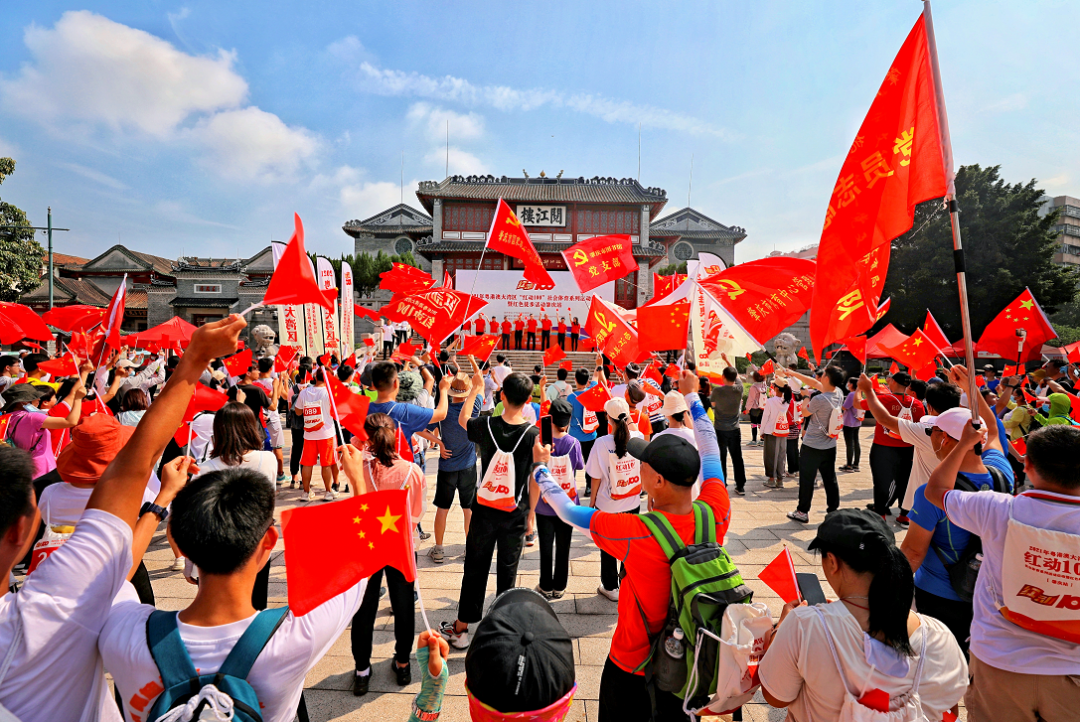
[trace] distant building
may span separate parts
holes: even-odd
[[[1056,210],[1058,211],[1058,218],[1053,230],[1057,235],[1058,248],[1055,250],[1054,259],[1056,263],[1068,265],[1080,265],[1080,199],[1067,196],[1059,196],[1051,198],[1046,198],[1040,212],[1044,215]]]

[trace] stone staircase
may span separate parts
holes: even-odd
[[[493,352],[490,361],[494,364],[496,355],[501,354],[509,360],[513,369],[528,375],[532,374],[534,365],[543,364],[543,354],[540,350],[534,351],[518,350],[504,351],[500,349]],[[566,359],[562,359],[544,369],[549,381],[553,383],[557,378],[556,373],[560,364],[567,360],[572,361],[574,370],[585,368],[592,372],[595,368],[595,352],[576,352],[566,351]],[[468,367],[467,359],[462,359],[466,371]],[[572,380],[573,371],[569,376]]]

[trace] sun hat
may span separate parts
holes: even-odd
[[[122,425],[116,418],[106,414],[94,414],[85,418],[71,430],[71,441],[59,454],[56,461],[58,474],[64,482],[88,484],[96,483],[102,474],[134,432],[136,427]]]
[[[673,416],[678,413],[688,411],[688,407],[682,394],[675,391],[670,391],[665,395],[662,410],[663,416]]]

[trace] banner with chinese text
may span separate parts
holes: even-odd
[[[324,352],[340,353],[338,326],[338,305],[336,300],[332,310],[322,309],[323,341],[323,348]],[[317,269],[320,286],[324,291],[337,288],[334,269],[329,260],[323,257],[317,257]]]
[[[340,331],[341,359],[346,358],[351,355],[355,347],[354,326],[354,317],[353,272],[350,265],[342,260],[341,267],[341,282],[340,305],[341,316]]]

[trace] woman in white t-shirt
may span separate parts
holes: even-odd
[[[955,714],[969,684],[966,659],[950,630],[939,620],[910,611],[915,589],[910,564],[895,543],[894,533],[879,515],[864,509],[844,509],[829,513],[808,549],[820,551],[823,573],[839,600],[811,607],[786,605],[758,668],[764,698],[772,706],[789,710],[787,719],[794,722],[861,719],[850,714],[866,707],[896,714],[889,720],[941,720],[948,710]]]
[[[785,379],[777,377],[773,380],[773,394],[765,403],[760,425],[764,447],[763,458],[766,477],[765,486],[769,488],[783,488],[784,467],[787,445],[787,438],[790,432],[789,422],[792,399],[792,390]]]
[[[684,397],[675,390],[671,390],[664,396],[662,412],[667,422],[667,428],[655,435],[654,438],[664,435],[676,435],[685,439],[696,449],[697,443],[692,426],[692,421],[689,410]],[[703,480],[702,472],[699,468],[699,473],[692,492],[692,498],[696,500],[699,494]]]
[[[622,398],[613,398],[606,403],[604,409],[608,417],[608,427],[611,433],[595,440],[584,470],[593,480],[592,494],[589,500],[591,506],[608,513],[639,513],[641,488],[640,462],[627,452],[627,444],[631,438],[645,438],[631,423],[631,413],[627,401]],[[619,576],[615,557],[601,550],[601,585],[596,591],[612,601],[619,601]]]
[[[272,452],[263,450],[263,432],[251,409],[244,403],[234,401],[225,404],[214,416],[213,427],[213,450],[209,459],[199,464],[199,471],[196,477],[210,472],[231,468],[249,469],[262,475],[270,488],[276,490],[276,479],[277,471],[276,458]],[[252,605],[257,609],[266,609],[267,603],[270,566],[269,561],[257,575],[252,595]]]

